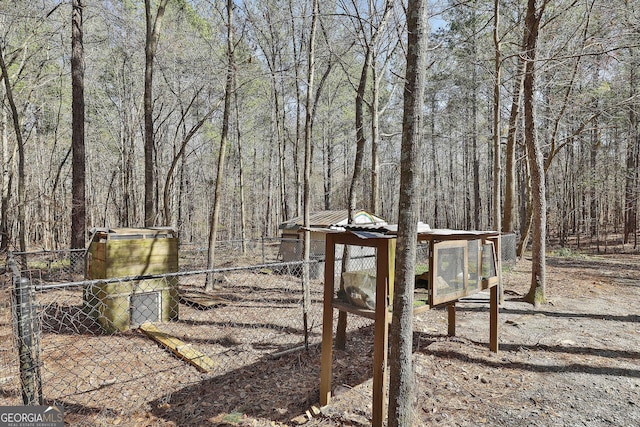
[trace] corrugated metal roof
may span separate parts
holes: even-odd
[[[342,210],[330,210],[315,212],[311,213],[309,217],[309,226],[320,228],[333,226],[345,221],[348,219],[348,210],[344,209]],[[297,229],[303,226],[303,216],[298,216],[287,221],[281,224],[279,228],[282,229]],[[356,215],[364,213],[374,218],[374,220],[385,221],[381,218],[377,217],[374,215],[362,210],[357,210]]]

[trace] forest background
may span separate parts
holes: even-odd
[[[231,22],[224,2],[200,0],[99,0],[73,3],[82,9],[84,121],[86,227],[117,226],[168,225],[178,228],[183,243],[206,243],[215,201],[221,205],[216,238],[232,240],[277,236],[279,223],[302,214],[304,197],[305,117],[311,117],[311,167],[308,193],[311,211],[349,208],[351,194],[356,206],[397,222],[406,46],[406,23],[404,2],[339,0],[320,3],[313,61],[316,79],[310,103],[306,103],[312,2],[296,0],[235,1]],[[536,142],[544,159],[547,234],[563,245],[586,238],[605,240],[614,236],[637,247],[640,146],[638,83],[640,2],[633,0],[539,0],[537,38],[534,95]],[[532,196],[525,138],[523,91],[526,60],[526,2],[474,0],[459,2],[437,0],[430,5],[430,32],[421,153],[421,192],[417,196],[423,221],[436,228],[497,229],[528,235]],[[48,0],[30,2],[0,1],[0,50],[3,68],[0,120],[2,159],[1,249],[67,248],[71,245],[72,211],[72,3]],[[153,55],[153,92],[144,89],[150,51]]]

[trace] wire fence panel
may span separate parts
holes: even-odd
[[[67,282],[83,280],[85,276],[85,261],[86,251],[83,249],[75,250],[40,251],[23,253],[24,252],[12,252],[11,257],[16,264],[21,276],[27,278],[34,284],[41,284]]]
[[[20,375],[18,349],[18,344],[15,332],[18,329],[14,327],[13,320],[13,312],[15,308],[15,302],[13,293],[12,278],[12,274],[6,274],[0,277],[0,406],[13,406],[22,404]]]
[[[72,280],[82,276],[77,271],[78,262],[69,258],[84,259],[84,253],[74,253],[65,261],[52,254],[38,253],[33,255],[19,254],[22,275],[32,285],[39,347],[37,360],[42,395],[47,403],[63,404],[67,413],[95,413],[106,409],[121,412],[133,411],[193,384],[234,371],[291,349],[303,346],[305,342],[305,328],[303,318],[302,261],[258,264],[250,267],[230,267],[221,269],[184,271],[159,275],[93,280]],[[313,277],[309,284],[311,300],[306,333],[310,345],[320,344],[322,336],[322,262],[315,261],[309,266]],[[1,362],[11,369],[2,370],[6,385],[1,383],[3,404],[15,404],[20,401],[20,386],[14,340],[2,340]],[[2,307],[2,334],[11,337],[10,307]],[[371,324],[370,319],[358,318],[350,322],[349,331]],[[214,278],[214,290],[205,290],[207,276]],[[192,256],[190,265],[194,268],[203,264]]]
[[[205,274],[189,274],[136,281],[134,285],[127,281],[102,284],[82,285],[43,290],[36,295],[42,329],[41,353],[43,393],[48,399],[85,407],[100,402],[111,407],[136,406],[170,392],[174,388],[198,382],[205,376],[214,376],[256,361],[265,356],[301,344],[303,337],[300,282],[296,277],[265,272],[261,269],[244,269],[235,271],[215,271],[222,279],[213,293],[202,292]],[[314,283],[312,294],[316,303],[312,309],[310,337],[317,343],[320,337],[321,285]],[[160,334],[176,343],[173,347],[155,339],[144,332],[145,322],[153,322]],[[189,363],[187,348],[214,361],[202,369]],[[167,297],[162,295],[176,278],[180,281],[176,304],[162,304]]]
[[[289,239],[270,238],[248,240],[224,241],[216,243],[216,267],[225,267],[250,266],[252,265],[302,260],[302,245],[300,240],[291,239],[294,243],[295,250],[290,258],[288,255]],[[192,271],[206,268],[207,264],[208,248],[196,244],[180,243],[180,271]]]

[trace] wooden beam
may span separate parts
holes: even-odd
[[[326,235],[325,252],[325,277],[324,290],[323,313],[323,326],[321,350],[320,392],[320,405],[324,406],[329,404],[331,398],[333,333],[333,307],[335,263],[335,243],[334,236],[329,233]]]
[[[452,337],[456,335],[456,303],[455,301],[447,305],[448,313],[448,336]]]
[[[386,373],[388,338],[388,307],[387,303],[389,266],[390,262],[389,239],[383,239],[377,249],[376,288],[376,317],[374,327],[373,382],[372,427],[382,427],[386,418]]]
[[[194,348],[189,344],[185,343],[179,339],[159,330],[154,324],[149,323],[145,323],[139,327],[145,334],[169,350],[181,359],[189,363],[201,372],[209,372],[215,365],[213,360],[201,352]]]
[[[494,286],[490,288],[490,351],[497,353],[498,351],[498,337],[499,323],[498,319],[499,305],[499,297],[498,286]]]

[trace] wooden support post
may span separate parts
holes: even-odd
[[[373,427],[382,427],[386,417],[386,373],[388,338],[388,304],[387,299],[388,293],[389,257],[389,240],[385,238],[377,248],[376,291],[376,303],[374,333],[373,383],[372,424]]]
[[[494,259],[496,271],[496,277],[498,289],[498,293],[499,303],[503,305],[504,299],[504,293],[502,279],[501,275],[502,269],[502,253],[501,236],[500,234],[487,238],[488,241],[493,243],[494,251],[495,258]]]
[[[339,350],[346,350],[346,340],[347,318],[347,312],[343,311],[339,311],[336,329],[335,347]]]
[[[498,351],[498,329],[499,323],[498,319],[499,305],[499,292],[498,287],[499,286],[495,285],[490,288],[490,351],[497,353]]]
[[[333,306],[335,255],[335,243],[333,235],[329,233],[326,235],[325,258],[325,276],[324,293],[323,316],[323,326],[321,350],[320,394],[320,405],[324,406],[330,403],[331,395],[332,369],[333,325]]]
[[[447,304],[448,314],[448,336],[452,337],[456,335],[456,303],[455,301],[448,305]]]

